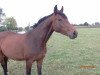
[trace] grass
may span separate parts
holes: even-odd
[[[43,63],[43,75],[100,75],[100,28],[79,28],[77,29],[79,33],[79,34],[77,39],[73,40],[72,40],[65,36],[60,34],[56,33],[53,34],[48,42],[47,51],[47,53]],[[16,61],[10,60],[8,64],[9,71],[9,75],[24,75],[25,73],[25,62]],[[32,75],[37,75],[36,64],[37,63],[34,63],[32,69]],[[80,68],[80,66],[95,66],[95,68]],[[2,69],[0,66],[0,75],[3,75]]]

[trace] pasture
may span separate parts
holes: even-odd
[[[47,53],[43,63],[43,75],[100,75],[100,28],[77,28],[78,32],[78,38],[77,38],[73,40],[72,40],[65,36],[58,33],[53,33],[53,34],[48,42]],[[25,63],[21,61],[17,61],[9,60],[8,65],[9,75],[24,75],[25,71]],[[32,71],[32,75],[37,75],[36,68],[36,63],[33,63]],[[86,68],[85,67],[79,68],[82,66],[94,66],[94,68],[90,67]],[[2,69],[0,65],[0,75],[3,75]]]

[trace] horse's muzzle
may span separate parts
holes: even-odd
[[[75,31],[69,35],[70,40],[71,39],[73,39],[77,38],[78,34],[78,33],[79,32]]]

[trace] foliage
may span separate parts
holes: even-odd
[[[21,27],[17,27],[17,23],[14,17],[6,17],[4,11],[3,13],[3,9],[1,7],[0,10],[0,32],[3,31],[8,30],[21,31],[24,29]]]
[[[23,28],[22,27],[18,27],[18,31],[23,31]]]
[[[82,23],[84,24],[80,23],[82,24],[76,24],[76,26],[87,26],[91,25],[87,22]]]
[[[3,18],[5,15],[5,13],[3,13],[3,9],[1,7],[0,10],[0,22],[2,22]]]
[[[12,17],[7,17],[5,20],[5,24],[8,30],[17,30],[17,24],[16,20]]]
[[[30,26],[26,26],[25,29],[26,32],[30,30]]]
[[[100,26],[100,22],[97,22],[90,24],[87,22],[83,22],[85,23],[77,24],[72,24],[75,26]]]
[[[5,31],[8,29],[4,26],[0,26],[0,32]]]
[[[88,26],[90,24],[86,22],[85,21],[84,26]]]
[[[95,25],[100,25],[100,22],[95,22]]]

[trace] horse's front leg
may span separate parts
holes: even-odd
[[[37,60],[37,67],[38,75],[42,75],[42,65],[43,59],[39,59],[41,60]]]
[[[26,75],[31,75],[31,71],[32,63],[30,60],[27,60],[26,63]]]

